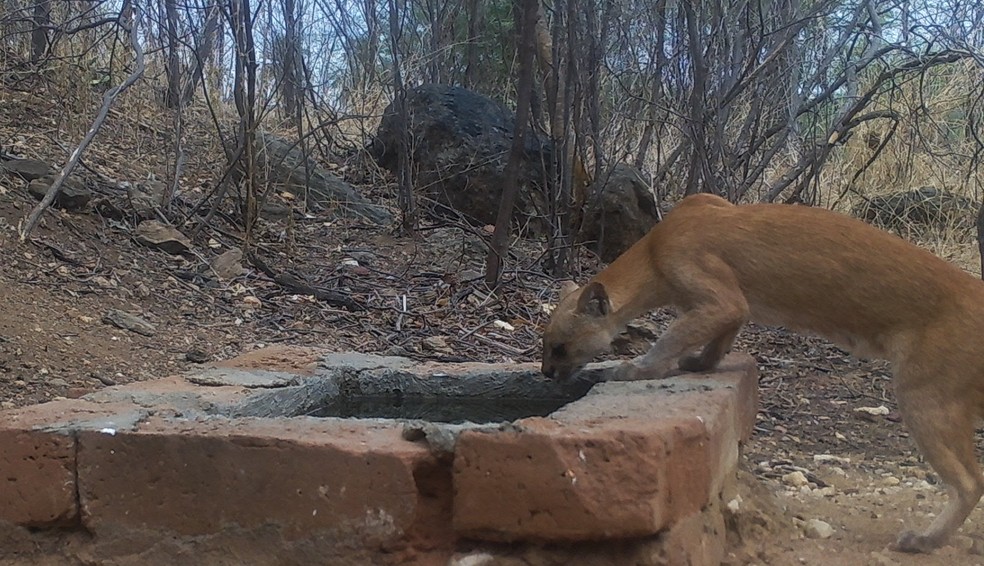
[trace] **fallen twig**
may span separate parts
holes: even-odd
[[[366,310],[364,306],[350,297],[340,292],[315,288],[309,285],[296,276],[285,273],[277,273],[253,252],[247,252],[247,257],[252,265],[265,274],[276,283],[292,293],[303,295],[309,295],[332,306],[340,307],[350,311],[361,311]]]
[[[514,357],[527,355],[529,353],[534,349],[533,347],[522,350],[476,333],[472,337],[500,351],[501,352]]]

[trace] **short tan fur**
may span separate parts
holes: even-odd
[[[739,329],[750,320],[821,335],[861,356],[887,359],[893,364],[897,400],[905,422],[923,454],[947,485],[949,500],[944,510],[923,533],[904,531],[892,547],[905,552],[927,552],[939,546],[963,523],[984,492],[984,480],[975,454],[974,429],[984,413],[984,357],[979,347],[984,339],[984,283],[929,252],[853,218],[822,209],[800,206],[765,204],[735,206],[713,195],[695,195],[682,200],[650,233],[582,287],[567,285],[543,335],[543,374],[565,379],[610,347],[611,341],[632,319],[659,307],[674,306],[680,314],[644,357],[620,365],[613,380],[659,379],[676,368],[698,372],[713,369],[729,350]]]

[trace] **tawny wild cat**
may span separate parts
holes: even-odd
[[[679,315],[646,355],[618,367],[612,380],[661,379],[675,368],[699,372],[713,368],[729,350],[739,329],[749,320],[818,334],[846,347],[858,355],[888,359],[894,366],[896,395],[902,416],[923,454],[947,485],[949,500],[944,510],[924,532],[903,531],[892,548],[908,552],[928,552],[940,546],[965,520],[984,492],[984,481],[975,455],[974,432],[984,407],[984,282],[903,239],[838,213],[804,206],[761,204],[735,206],[713,195],[694,195],[683,200],[642,239],[582,287],[566,287],[544,333],[542,373],[553,378],[567,378],[604,350],[629,321],[653,309],[673,305]]]

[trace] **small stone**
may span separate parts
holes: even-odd
[[[852,463],[850,458],[837,456],[829,454],[817,454],[813,456],[814,462],[821,463],[834,463],[844,465]]]
[[[877,407],[859,407],[854,409],[855,412],[861,413],[873,416],[884,416],[889,415],[890,411],[886,406],[882,405]]]
[[[440,353],[450,353],[451,349],[448,344],[446,338],[443,336],[431,336],[422,340],[421,345],[422,349],[428,351]]]
[[[47,381],[48,385],[56,387],[68,387],[69,383],[63,379],[59,378],[52,378]]]
[[[185,377],[188,381],[195,384],[205,386],[228,386],[252,388],[275,388],[296,385],[298,381],[297,376],[288,373],[262,370],[242,370],[230,368],[211,368]]]
[[[66,177],[63,182],[53,204],[60,208],[71,211],[81,210],[87,206],[92,197],[93,193],[87,189],[83,183],[74,177]],[[41,201],[56,179],[56,175],[49,175],[31,181],[28,186],[28,192]]]
[[[238,248],[232,248],[211,260],[211,268],[220,279],[226,280],[233,279],[243,273],[242,259],[243,255],[242,251]]]
[[[29,182],[43,177],[55,174],[55,170],[49,164],[33,159],[10,159],[0,162],[0,168],[10,174]]]
[[[788,486],[797,487],[807,486],[809,482],[805,475],[800,471],[793,471],[782,476],[782,482]]]
[[[448,561],[448,566],[485,566],[493,563],[495,557],[489,553],[483,552],[476,552],[466,555],[453,557]]]
[[[375,258],[375,253],[368,251],[353,251],[348,254],[361,265],[370,265]]]
[[[102,318],[103,322],[107,323],[122,329],[127,330],[146,336],[153,336],[157,330],[154,325],[135,315],[116,309],[110,309]]]
[[[493,325],[502,330],[510,332],[515,330],[514,326],[505,321],[499,320],[498,319],[493,321]]]
[[[94,283],[99,287],[106,289],[111,289],[117,287],[116,283],[102,276],[95,276],[90,280]]]
[[[155,220],[143,220],[137,227],[134,233],[134,240],[139,243],[148,247],[159,249],[173,255],[179,255],[188,252],[192,246],[191,241],[174,227]]]
[[[109,386],[113,386],[117,384],[115,380],[109,377],[104,376],[100,374],[94,372],[89,375],[93,378],[97,380],[104,385]]]
[[[186,352],[185,356],[186,360],[195,363],[204,363],[210,360],[210,356],[208,353],[201,350],[193,349]]]
[[[830,497],[835,496],[837,492],[834,486],[829,485],[819,489],[815,491],[816,494],[823,497]]]
[[[890,487],[897,486],[901,483],[900,479],[894,476],[889,476],[882,479],[882,485]]]
[[[247,296],[242,298],[243,307],[250,308],[259,308],[263,305],[260,299],[254,296]]]
[[[151,219],[155,217],[155,211],[164,205],[167,191],[167,185],[160,181],[151,179],[146,181],[132,184],[127,187],[127,195],[131,206],[138,216],[145,219]]]
[[[806,521],[803,527],[804,534],[809,538],[814,539],[826,539],[831,537],[834,531],[833,527],[827,522],[817,519],[811,519]]]

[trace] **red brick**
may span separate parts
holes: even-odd
[[[650,544],[655,551],[651,553],[653,565],[661,566],[676,566],[680,565],[697,566],[719,566],[724,559],[726,544],[726,528],[722,513],[717,505],[712,505],[701,512],[692,514],[677,521],[666,531],[660,535],[655,544]]]
[[[741,442],[747,441],[752,434],[759,408],[758,370],[754,358],[746,354],[730,354],[722,361],[721,365],[713,375],[714,379],[735,389],[735,422],[734,427],[739,433]]]
[[[143,425],[140,432],[112,435],[81,431],[79,438],[79,481],[84,523],[94,532],[123,527],[159,529],[189,535],[214,533],[226,528],[274,527],[289,539],[324,535],[347,536],[384,543],[401,538],[412,525],[417,511],[417,492],[413,475],[414,467],[429,456],[425,448],[399,439],[399,430],[351,426],[344,429],[318,421],[227,421],[218,418],[216,423],[191,423],[183,430],[166,423]]]
[[[659,533],[680,518],[696,513],[718,495],[735,473],[739,441],[754,418],[756,379],[754,364],[748,356],[731,356],[727,367],[707,375],[690,375],[667,381],[626,384],[601,384],[596,390],[547,419],[522,420],[514,432],[463,432],[455,449],[454,481],[454,527],[462,536],[493,541],[534,540],[590,540],[647,536]]]
[[[0,520],[24,526],[46,527],[77,523],[79,516],[77,497],[77,442],[72,423],[101,420],[133,410],[132,405],[109,403],[98,406],[78,400],[62,400],[3,411],[0,421],[0,491]]]
[[[692,425],[677,421],[658,431],[629,427],[619,430],[590,431],[564,428],[493,434],[470,432],[461,435],[456,448],[454,474],[455,490],[454,529],[467,537],[488,540],[591,540],[651,535],[666,527],[677,516],[697,511],[707,500],[710,470],[705,433],[694,420]]]
[[[24,526],[45,527],[69,524],[77,520],[75,441],[72,436],[59,433],[11,429],[0,429],[0,520]]]

